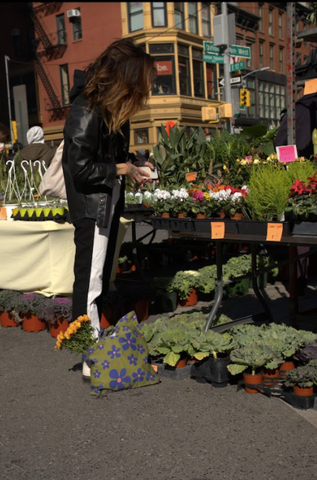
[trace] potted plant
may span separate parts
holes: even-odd
[[[268,369],[276,369],[282,360],[278,356],[274,350],[263,344],[253,341],[253,342],[237,348],[231,351],[230,356],[231,363],[227,367],[232,376],[243,372],[243,376],[245,383],[245,391],[248,393],[258,393],[259,388],[250,387],[250,385],[254,385],[258,386],[262,384],[263,372],[258,370],[264,367]],[[245,370],[249,370],[246,373]]]
[[[21,293],[17,291],[4,289],[0,291],[0,322],[2,327],[16,327],[23,320],[19,316],[16,310],[16,306],[17,300],[20,297]]]
[[[306,181],[301,181],[297,178],[291,187],[286,206],[285,211],[286,218],[297,222],[294,227],[292,233],[313,235],[317,233],[317,181],[316,172],[312,177],[308,177]]]
[[[43,303],[47,300],[43,295],[35,293],[30,293],[28,294],[23,294],[19,296],[16,302],[16,311],[19,313],[23,320],[22,327],[24,331],[31,332],[36,332],[46,330],[46,325],[45,320],[39,318],[38,313],[43,307]]]
[[[178,189],[175,189],[171,191],[171,209],[174,215],[176,215],[178,218],[187,217],[190,206],[190,203],[188,199],[189,198],[189,194],[186,188],[182,188]]]
[[[154,200],[153,204],[154,212],[154,216],[158,216],[169,217],[172,207],[171,197],[171,193],[170,192],[166,190],[156,189],[153,194]]]
[[[247,293],[250,285],[250,279],[249,277],[241,279],[237,277],[248,275],[251,271],[251,255],[244,254],[235,257],[231,257],[223,267],[223,281],[232,280],[232,281],[226,288],[228,294],[233,296],[239,294],[243,295]]]
[[[183,306],[194,306],[197,302],[197,292],[196,288],[199,284],[199,272],[192,270],[186,271],[178,271],[175,275],[173,281],[173,289],[177,292],[179,300],[179,304]]]
[[[50,331],[52,337],[57,338],[57,336],[61,331],[65,332],[67,329],[72,319],[72,299],[68,297],[56,297],[52,299],[51,309],[52,307],[52,313],[51,320],[48,322]]]
[[[201,300],[205,300],[209,301],[213,298],[215,290],[217,283],[217,269],[216,265],[209,265],[198,270],[199,274],[197,286],[198,294]]]
[[[300,366],[286,373],[286,378],[284,381],[284,385],[287,387],[293,387],[293,391],[295,395],[304,396],[312,396],[314,393],[314,385],[317,385],[317,360],[312,360],[305,365]]]
[[[79,316],[75,321],[70,323],[70,324],[65,332],[61,331],[57,337],[57,341],[54,347],[55,350],[60,350],[63,348],[65,348],[77,355],[81,355],[88,359],[89,358],[85,357],[88,351],[98,340],[94,335],[94,330],[87,315]]]

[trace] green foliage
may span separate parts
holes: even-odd
[[[299,366],[291,371],[287,371],[286,374],[285,385],[288,387],[293,386],[297,386],[303,388],[310,387],[317,384],[317,360],[312,360],[305,365]]]
[[[307,178],[312,176],[315,173],[316,169],[314,162],[308,161],[302,162],[298,160],[295,161],[288,164],[287,173],[290,178],[291,184],[293,184],[297,178],[301,181],[305,181],[306,183]]]
[[[269,164],[265,165],[258,165],[257,168],[253,168],[250,177],[248,189],[248,195],[246,198],[246,203],[253,220],[267,221],[276,219],[280,219],[285,209],[287,203],[287,199],[292,182],[286,171],[282,165],[274,165]]]
[[[210,265],[212,266],[207,266],[202,268],[198,270],[199,274],[199,276],[197,286],[198,291],[202,292],[203,293],[210,293],[215,290],[217,283],[217,269],[216,265]]]
[[[194,288],[198,287],[199,283],[199,272],[192,270],[194,271],[178,271],[175,275],[173,279],[173,290],[177,292],[180,299],[185,300],[193,290]]]
[[[231,374],[234,375],[242,372],[250,366],[253,372],[258,368],[263,366],[269,369],[276,369],[281,362],[282,364],[282,359],[277,356],[276,352],[272,349],[266,345],[253,342],[254,343],[247,344],[239,348],[233,350],[230,354],[231,363],[227,367]]]
[[[156,295],[160,295],[164,292],[168,292],[170,293],[174,291],[173,278],[174,277],[168,277],[164,276],[166,277],[154,277],[152,280],[152,286],[154,290]]]

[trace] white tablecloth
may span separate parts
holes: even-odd
[[[62,224],[51,221],[33,222],[1,220],[0,225],[0,254],[1,262],[0,289],[9,289],[24,292],[38,292],[47,296],[56,295],[71,295],[74,280],[73,269],[75,250],[74,239],[74,227],[68,223]]]

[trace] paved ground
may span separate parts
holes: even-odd
[[[90,397],[89,386],[82,382],[80,359],[63,350],[56,353],[53,349],[55,341],[48,332],[28,333],[19,328],[0,328],[0,382],[0,480],[250,480],[317,480],[316,454],[317,424],[317,410],[296,410],[278,398],[268,398],[260,394],[250,395],[232,385],[218,389],[191,379],[179,380],[162,379],[160,384],[145,388],[109,394],[107,398],[97,399]],[[288,294],[283,284],[278,281],[266,290],[275,321],[288,321]],[[261,310],[251,290],[247,296],[223,301],[221,311],[233,317]],[[302,327],[312,329],[316,328],[315,314],[301,316]],[[316,299],[316,282],[308,287],[304,303]],[[192,309],[210,310],[211,304],[201,302]],[[154,320],[158,315],[153,314],[148,321]],[[180,307],[177,311],[191,311]]]

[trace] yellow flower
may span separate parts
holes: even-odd
[[[244,159],[242,160],[241,161],[241,165],[246,165],[246,163],[247,163],[245,159]]]
[[[270,157],[266,157],[268,158],[265,160],[270,161],[271,160]]]
[[[69,340],[71,337],[70,333],[66,332],[65,333],[65,339]]]
[[[58,337],[60,337],[57,339],[62,340],[66,337],[64,337],[64,332],[62,331],[60,332]]]
[[[227,169],[226,165],[223,165],[223,169],[226,170]]]
[[[240,161],[239,157],[238,159],[236,159],[237,162],[241,162]]]
[[[275,157],[276,156],[272,153],[270,156],[271,159],[274,159]]]

